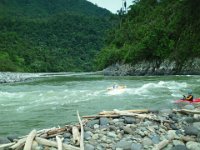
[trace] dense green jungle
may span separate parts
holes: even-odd
[[[110,65],[117,63],[127,63],[134,64],[141,60],[154,60],[161,61],[167,58],[175,61],[180,64],[189,58],[200,57],[200,0],[135,0],[129,8],[127,13],[119,10],[117,14],[112,14],[107,10],[99,7],[85,0],[41,0],[0,0],[0,71],[27,72],[51,72],[74,71],[91,71],[100,70]]]
[[[186,60],[200,57],[200,13],[200,0],[137,0],[134,5],[131,6],[127,14],[123,14],[119,15],[121,21],[117,28],[110,30],[110,33],[106,40],[106,45],[100,53],[98,57],[98,65],[100,69],[102,69],[112,64],[119,63],[125,63],[134,64],[142,60],[147,61],[153,61],[161,62],[166,59],[176,62],[180,67]]]
[[[94,69],[94,60],[95,56],[105,44],[104,42],[105,32],[112,27],[114,22],[110,22],[112,15],[108,10],[98,7],[85,0],[30,0],[0,0],[0,71],[38,72],[47,72],[70,71],[89,71]]]

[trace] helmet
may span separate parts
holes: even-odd
[[[188,91],[188,94],[192,94],[192,90],[190,88]]]

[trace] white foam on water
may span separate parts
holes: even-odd
[[[8,98],[23,98],[25,95],[25,93],[23,92],[12,93],[8,92],[0,92],[0,99],[1,97]]]
[[[122,94],[126,91],[125,87],[124,89],[113,89],[108,91],[107,94],[110,95],[118,95]]]
[[[25,108],[25,106],[21,106],[16,109],[16,111],[20,113],[24,112]]]

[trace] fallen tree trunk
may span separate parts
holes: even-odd
[[[25,144],[26,138],[25,138],[18,140],[17,143],[10,147],[10,149],[18,149],[18,148],[23,146]]]
[[[193,110],[181,109],[179,110],[173,109],[173,112],[177,112],[187,114],[200,114],[200,111]]]
[[[58,144],[58,150],[62,150],[62,139],[58,136],[56,136],[57,146]]]
[[[35,139],[39,144],[52,147],[56,147],[57,149],[58,145],[57,142],[48,140],[43,138],[37,137]],[[67,144],[62,143],[64,144],[62,144],[65,150],[79,150],[81,149]]]
[[[156,117],[156,115],[152,114],[144,114],[132,113],[128,111],[124,111],[124,110],[122,111],[116,110],[111,111],[114,113],[110,115],[106,114],[108,115],[103,115],[87,116],[83,116],[83,118],[88,118],[86,119],[93,118],[98,118],[102,117],[113,118],[124,116],[135,117],[142,119],[147,119],[155,121],[162,123],[162,122],[173,123],[175,122],[168,120],[161,120]]]
[[[121,111],[126,111],[130,113],[147,113],[152,112],[150,110],[146,109],[142,109],[140,110],[123,110]],[[114,115],[117,113],[114,111],[102,111],[104,112],[100,112],[99,115]]]
[[[24,150],[31,150],[31,148],[33,140],[35,137],[37,133],[37,131],[36,130],[32,130],[28,136],[25,143]]]
[[[75,126],[73,127],[72,127],[73,141],[75,145],[80,145],[80,136],[79,129]]]
[[[81,131],[80,142],[80,150],[84,150],[84,130],[82,122],[78,111],[77,110],[77,114],[79,122],[81,127]]]
[[[89,116],[83,116],[82,118],[88,119],[99,118],[103,117],[112,118],[116,118],[120,116],[118,115],[93,115]]]
[[[2,150],[12,146],[16,143],[14,142],[11,143],[3,144],[0,145],[0,150]]]
[[[171,141],[169,140],[164,140],[159,143],[154,147],[153,148],[152,150],[160,150],[164,148],[166,145],[167,147],[167,144]]]

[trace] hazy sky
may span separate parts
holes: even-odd
[[[118,9],[119,11],[122,6],[122,0],[87,0],[93,3],[99,5],[97,6],[105,8],[107,9],[114,13],[116,13]],[[132,4],[132,1],[134,0],[126,0],[127,6],[127,7]]]

